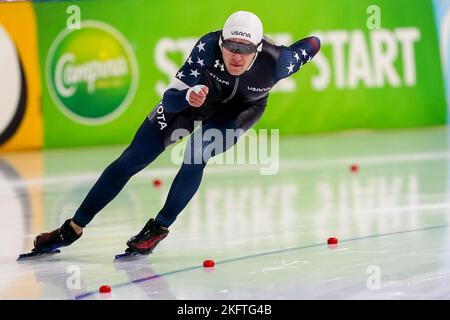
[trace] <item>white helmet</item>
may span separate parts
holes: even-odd
[[[250,41],[251,42],[256,45],[259,45],[263,37],[263,28],[261,20],[254,14],[250,12],[246,11],[237,11],[228,17],[224,25],[222,32],[223,41],[230,38],[238,38]]]

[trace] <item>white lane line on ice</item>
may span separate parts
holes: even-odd
[[[319,160],[302,160],[280,161],[280,171],[299,170],[318,170],[326,168],[347,166],[353,163],[357,163],[360,165],[376,165],[392,163],[397,163],[421,161],[428,161],[445,160],[450,159],[450,152],[436,152],[432,153],[404,154],[403,155],[385,156],[353,157]],[[45,185],[73,183],[97,179],[102,172],[90,172],[88,173],[73,175],[64,175],[52,177],[34,178],[23,180],[14,180],[8,181],[11,186],[16,187],[29,187]],[[230,165],[208,165],[206,170],[207,174],[229,174],[232,172],[239,172],[248,173],[254,171],[259,171],[266,166],[254,165],[228,164]],[[180,167],[168,168],[158,168],[152,169],[151,166],[136,175],[142,177],[154,178],[159,177],[174,177],[178,171]]]
[[[365,209],[364,210],[365,213],[380,213],[391,212],[395,212],[408,211],[406,212],[417,210],[428,210],[445,209],[450,208],[450,203],[446,202],[442,203],[439,203],[423,204],[411,206],[388,207],[385,208]]]

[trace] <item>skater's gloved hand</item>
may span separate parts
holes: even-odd
[[[190,105],[194,107],[200,107],[204,102],[209,91],[208,87],[204,85],[197,85],[193,87],[192,87],[187,91],[186,98]]]

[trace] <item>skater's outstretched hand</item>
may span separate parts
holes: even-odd
[[[188,90],[187,95],[187,99],[190,105],[194,107],[200,107],[204,102],[209,91],[208,87],[204,85],[196,85]]]

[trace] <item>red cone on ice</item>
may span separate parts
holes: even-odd
[[[203,267],[208,268],[214,267],[215,265],[215,264],[214,260],[205,260],[203,263]]]
[[[338,239],[334,237],[330,237],[329,239],[328,237],[327,244],[330,245],[337,245],[338,243]]]
[[[101,287],[100,285],[99,292],[102,293],[110,293],[111,291],[111,287],[107,285],[102,285]]]
[[[154,179],[153,182],[153,186],[156,187],[160,187],[162,185],[162,181],[159,179]]]

